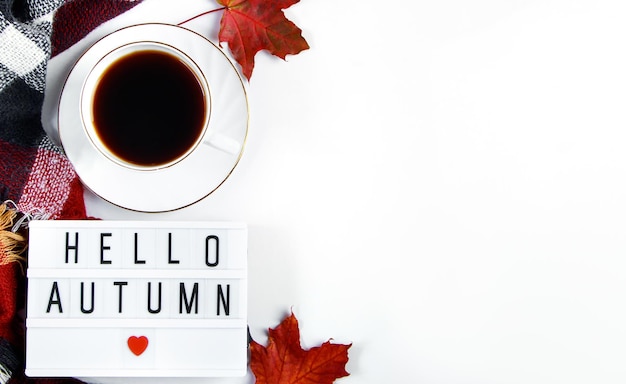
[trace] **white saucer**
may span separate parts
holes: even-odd
[[[244,83],[232,63],[221,49],[201,35],[182,27],[168,24],[142,24],[122,29],[106,36],[89,48],[80,58],[72,69],[64,85],[59,104],[58,123],[60,139],[65,152],[84,185],[103,199],[127,209],[148,212],[159,212],[175,210],[192,204],[211,194],[228,178],[240,160],[247,136],[249,115],[247,97]],[[190,57],[202,71],[210,87],[211,111],[208,132],[215,132],[240,145],[236,151],[224,151],[208,145],[203,145],[179,162],[169,167],[152,170],[139,170],[123,166],[112,161],[98,150],[88,136],[80,115],[80,100],[84,82],[91,70],[106,54],[123,45],[145,41],[162,43],[175,47]]]

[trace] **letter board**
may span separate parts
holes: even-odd
[[[29,225],[28,279],[26,333],[26,375],[33,377],[211,377],[244,376],[247,371],[247,226],[238,223],[71,220],[51,220],[47,221],[32,221]]]

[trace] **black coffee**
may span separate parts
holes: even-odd
[[[119,158],[130,163],[143,166],[156,166],[168,163],[180,157],[194,145],[202,131],[205,114],[205,96],[199,81],[188,66],[177,58],[167,53],[159,51],[139,51],[119,58],[106,69],[96,87],[92,109],[93,117],[96,133],[107,148]]]

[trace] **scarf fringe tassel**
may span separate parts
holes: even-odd
[[[24,229],[30,220],[41,219],[48,219],[50,216],[38,211],[26,214],[19,212],[16,204],[12,201],[6,201],[0,205],[0,265],[4,265],[16,262],[22,263],[26,261],[25,253],[28,245],[28,241]]]

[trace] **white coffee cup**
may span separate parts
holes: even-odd
[[[81,120],[91,142],[107,159],[123,167],[144,171],[155,170],[170,167],[182,161],[197,149],[199,145],[206,144],[233,155],[241,151],[241,144],[222,134],[208,130],[212,107],[210,87],[201,69],[189,56],[172,46],[158,42],[142,41],[121,46],[104,55],[91,70],[84,83],[80,99]]]

